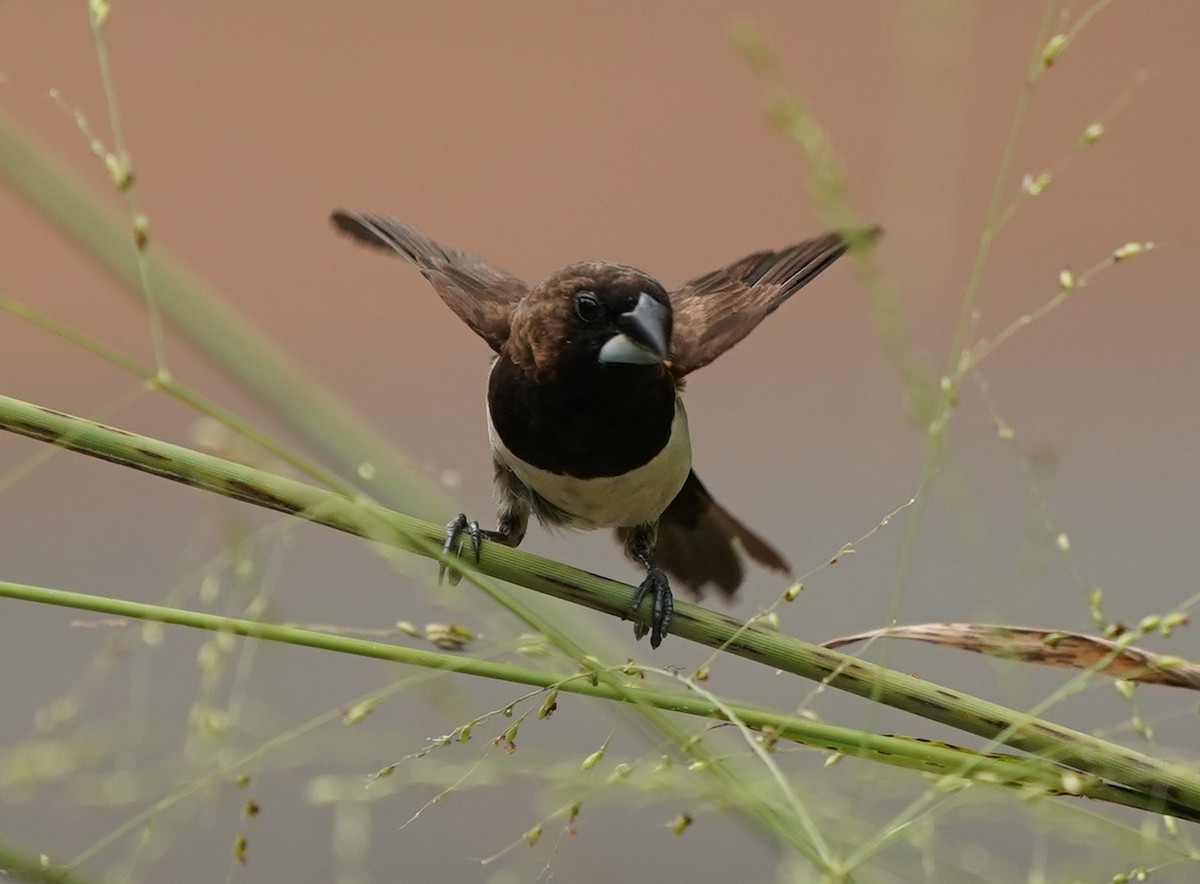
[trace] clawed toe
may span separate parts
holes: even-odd
[[[661,644],[667,633],[673,616],[673,598],[668,579],[665,572],[655,566],[648,570],[646,577],[639,586],[632,602],[627,611],[627,616],[637,616],[638,609],[647,595],[652,595],[652,607],[649,622],[638,620],[634,627],[635,638],[639,640],[649,633],[652,648],[656,648]]]
[[[464,534],[468,537],[477,564],[480,560],[483,537],[484,533],[476,521],[468,519],[464,513],[459,513],[446,526],[446,537],[442,548],[445,555],[461,556],[462,539]],[[440,585],[444,577],[451,586],[457,585],[461,578],[461,572],[449,567],[443,560],[439,566],[438,580]]]

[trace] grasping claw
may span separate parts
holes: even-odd
[[[652,553],[656,539],[657,525],[645,524],[629,529],[619,529],[618,536],[624,541],[626,553],[646,570],[646,577],[640,585],[624,617],[636,616],[639,607],[647,595],[652,595],[653,600],[649,622],[636,620],[634,631],[638,641],[649,632],[652,648],[657,648],[666,636],[673,614],[673,598],[668,578],[665,572],[654,563]]]
[[[462,535],[467,534],[476,563],[480,561],[482,542],[485,533],[474,520],[469,520],[464,513],[458,513],[446,526],[446,535],[443,547],[444,555],[461,555]],[[457,585],[461,579],[461,572],[448,568],[446,562],[442,561],[439,566],[438,582],[441,583],[448,573],[448,581],[451,586]]]
[[[646,577],[640,585],[627,612],[627,616],[636,616],[639,607],[647,595],[652,595],[652,607],[649,623],[640,620],[635,623],[635,637],[639,640],[649,632],[651,647],[656,649],[661,643],[666,635],[673,616],[673,598],[668,579],[664,571],[656,567],[650,567]]]

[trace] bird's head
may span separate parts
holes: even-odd
[[[515,361],[540,374],[552,373],[570,367],[591,371],[597,366],[669,366],[672,326],[671,301],[660,283],[641,271],[622,265],[598,262],[586,262],[567,266],[551,275],[524,298],[514,314],[509,346]]]

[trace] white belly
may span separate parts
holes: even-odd
[[[686,412],[678,398],[668,444],[649,462],[622,476],[582,479],[549,472],[530,465],[513,454],[505,447],[488,418],[489,435],[495,456],[527,486],[547,501],[571,516],[570,527],[589,529],[609,527],[630,527],[656,521],[683,486],[691,467],[691,454]]]

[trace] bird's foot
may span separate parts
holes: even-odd
[[[446,526],[446,537],[442,548],[444,554],[461,556],[464,534],[468,539],[477,564],[480,559],[482,542],[487,533],[480,528],[478,522],[468,519],[464,513],[458,513]],[[458,584],[462,576],[461,572],[447,566],[446,562],[442,561],[439,566],[438,580],[439,584],[446,578],[451,586]]]
[[[663,570],[653,566],[648,569],[646,577],[639,586],[632,602],[627,611],[627,616],[636,616],[639,607],[647,595],[652,595],[652,607],[649,622],[639,621],[635,623],[635,637],[639,640],[649,632],[651,647],[656,649],[661,643],[666,635],[673,616],[673,599],[668,578]]]

